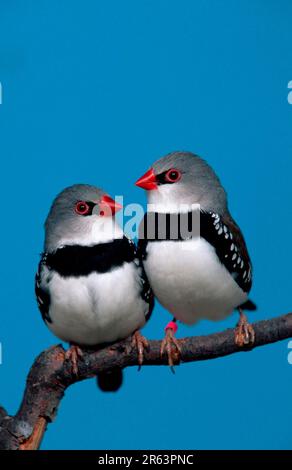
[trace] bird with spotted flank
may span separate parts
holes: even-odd
[[[138,247],[149,282],[157,299],[175,318],[166,326],[166,333],[161,348],[161,354],[167,353],[170,366],[179,358],[180,347],[175,337],[177,326],[177,320],[189,325],[194,324],[201,319],[207,319],[215,321],[223,319],[237,309],[240,315],[235,334],[235,342],[240,347],[252,344],[255,338],[255,334],[245,315],[243,310],[254,310],[257,306],[248,298],[252,283],[252,265],[242,233],[229,212],[226,193],[213,169],[201,158],[189,152],[173,152],[155,162],[149,170],[137,181],[136,185],[146,190],[148,197],[148,211],[141,222]],[[189,229],[193,221],[197,221],[198,234]],[[181,235],[181,228],[187,228],[185,237]],[[199,218],[193,217],[197,214]]]
[[[149,344],[139,331],[150,317],[154,305],[153,295],[133,241],[126,237],[115,219],[115,213],[121,209],[120,205],[99,188],[89,185],[79,184],[64,189],[54,200],[45,224],[45,242],[35,282],[35,290],[39,308],[46,326],[59,338],[71,344],[66,356],[72,363],[73,371],[78,374],[77,359],[82,356],[81,346],[92,347],[126,338],[133,334],[133,344],[137,347],[139,364],[143,363],[143,350]],[[103,391],[116,391],[122,383],[122,370],[118,369],[107,373],[99,373],[97,382]]]

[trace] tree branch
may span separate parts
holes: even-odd
[[[65,351],[61,345],[54,346],[43,352],[36,359],[29,373],[22,402],[18,411],[15,416],[8,416],[5,410],[0,406],[0,449],[14,449],[27,450],[38,449],[46,429],[47,424],[54,419],[60,402],[64,395],[64,390],[74,383],[95,376],[100,372],[118,368],[138,365],[136,349],[132,346],[131,337],[112,345],[93,350],[83,350],[83,356],[78,363],[78,376],[73,373],[69,362],[65,360]],[[188,362],[211,359],[228,355],[238,352],[245,351],[292,337],[292,313],[272,319],[258,322],[253,324],[255,332],[255,342],[251,347],[239,348],[234,341],[234,329],[229,329],[223,332],[210,335],[185,338],[179,340],[182,351],[181,362]],[[160,357],[160,349],[161,341],[151,339],[149,350],[144,353],[144,365],[167,365],[167,357]]]

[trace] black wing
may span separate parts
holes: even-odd
[[[150,318],[154,307],[154,295],[149,282],[145,271],[143,266],[141,254],[139,250],[131,239],[128,239],[131,246],[135,253],[134,261],[137,266],[139,270],[141,282],[141,296],[145,303],[149,306],[147,314],[145,316],[147,322]]]
[[[141,279],[142,287],[141,295],[144,301],[149,305],[149,309],[148,312],[145,317],[147,322],[150,318],[154,307],[154,295],[149,283],[148,279],[141,260],[140,258],[136,258],[139,260],[139,267],[141,271],[140,274]]]
[[[42,278],[43,271],[46,265],[47,254],[43,253],[41,256],[41,259],[39,263],[38,270],[35,277],[35,292],[38,305],[40,311],[43,319],[45,322],[52,323],[52,320],[49,314],[50,300],[50,296],[48,288],[45,287]]]
[[[250,291],[252,284],[252,267],[244,239],[236,223],[229,217],[220,216],[219,214],[201,211],[200,224],[200,235],[213,246],[219,259],[232,276],[242,290],[247,293]]]

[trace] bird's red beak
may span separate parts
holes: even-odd
[[[141,177],[136,181],[135,185],[142,188],[146,190],[150,190],[157,189],[157,182],[156,177],[154,173],[154,171],[152,168],[149,170]]]
[[[103,195],[99,203],[100,211],[100,215],[107,216],[112,216],[122,208],[122,205],[117,202],[109,196],[107,195]]]

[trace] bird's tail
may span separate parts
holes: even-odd
[[[114,392],[118,391],[122,384],[123,380],[123,373],[122,369],[118,368],[113,370],[99,373],[97,376],[97,383],[100,389],[105,392]]]
[[[255,303],[249,299],[250,300],[248,300],[244,303],[240,305],[240,308],[244,310],[246,310],[253,311],[257,309],[257,307]]]

